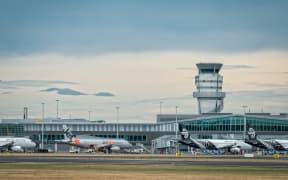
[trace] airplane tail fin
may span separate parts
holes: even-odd
[[[63,125],[62,127],[64,132],[64,135],[65,139],[69,139],[70,141],[73,137],[77,137],[74,135],[73,135],[69,128],[68,129],[67,125]]]
[[[179,124],[178,128],[179,126],[179,131],[181,135],[181,140],[185,140],[190,139],[190,135],[186,128],[185,129],[182,125]]]
[[[249,140],[253,140],[257,139],[257,135],[255,131],[252,127],[249,127],[247,132],[248,138]]]

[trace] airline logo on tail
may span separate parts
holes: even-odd
[[[256,139],[256,133],[254,129],[250,127],[248,130],[247,134],[248,134],[249,139]]]
[[[179,130],[181,135],[181,139],[186,140],[190,138],[189,135],[190,137],[190,135],[186,128],[183,128],[180,124],[179,126]]]
[[[73,135],[69,128],[65,125],[63,125],[63,128],[62,126],[64,133],[65,139],[70,139],[68,140],[72,141],[72,138],[77,136]]]
[[[189,138],[189,134],[187,130],[186,131],[185,127],[181,133],[183,135],[184,139],[188,139]]]

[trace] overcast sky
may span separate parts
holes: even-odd
[[[120,106],[120,118],[122,122],[154,122],[159,111],[159,103],[163,102],[162,113],[175,113],[175,105],[180,106],[179,113],[198,113],[196,100],[191,96],[195,89],[194,76],[198,73],[195,64],[201,62],[219,62],[225,64],[221,72],[224,77],[224,90],[227,94],[224,106],[224,112],[243,113],[242,105],[247,105],[251,112],[288,112],[288,1],[284,0],[271,1],[259,0],[232,0],[172,1],[166,0],[124,1],[94,1],[52,0],[48,1],[26,0],[0,0],[0,118],[21,118],[24,105],[28,107],[31,119],[41,117],[41,103],[45,101],[46,117],[56,117],[56,99],[60,99],[60,117],[65,118],[88,118],[88,111],[92,111],[91,119],[103,119],[113,123],[116,118],[116,106]]]

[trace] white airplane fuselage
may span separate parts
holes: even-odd
[[[227,148],[230,149],[234,148],[236,151],[236,148],[239,148],[239,150],[251,150],[252,148],[252,146],[248,144],[241,140],[234,140],[216,139],[197,139],[197,141],[203,144],[208,148],[213,149],[213,148],[218,149],[223,149]]]
[[[9,150],[16,152],[23,152],[29,149],[33,149],[37,146],[36,145],[31,139],[23,137],[0,137],[0,147],[8,147]]]
[[[95,137],[88,138],[74,137],[70,140],[72,141],[67,141],[68,144],[82,148],[89,149],[93,149],[98,151],[102,151],[107,148],[111,149],[113,151],[118,151],[121,149],[131,148],[132,146],[129,142],[123,139],[118,139],[100,138],[93,138]]]
[[[97,151],[101,151],[109,153],[112,151],[120,151],[120,149],[127,149],[132,147],[132,146],[128,141],[124,139],[120,139],[116,138],[117,139],[103,138],[90,136],[80,135],[79,136],[73,135],[69,128],[68,129],[67,125],[63,125],[64,137],[66,138],[63,140],[57,141],[55,142],[63,143],[78,147]]]

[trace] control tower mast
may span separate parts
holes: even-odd
[[[222,64],[218,63],[198,63],[197,66],[198,70],[198,74],[195,78],[195,84],[197,89],[198,90],[193,93],[193,97],[198,99],[198,108],[199,114],[208,113],[217,113],[222,111],[223,109],[224,104],[223,103],[223,99],[225,98],[225,94],[222,90],[223,76],[220,75],[219,72],[222,66]]]

